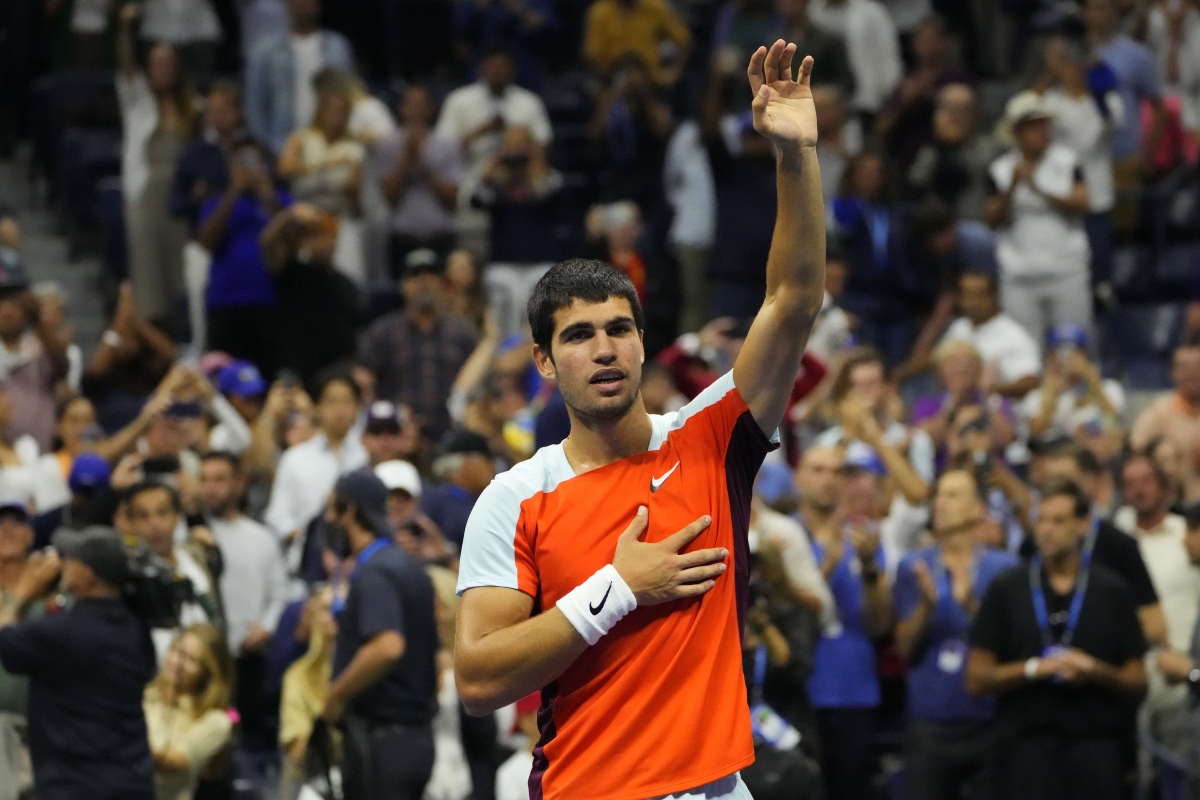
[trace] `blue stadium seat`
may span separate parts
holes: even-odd
[[[1115,375],[1123,377],[1127,389],[1159,390],[1171,388],[1170,369],[1171,352],[1178,342],[1183,323],[1185,305],[1181,303],[1152,304],[1121,306],[1110,312],[1105,319],[1106,337],[1111,363],[1106,365]]]
[[[128,273],[122,183],[120,177],[113,176],[99,181],[96,194],[95,213],[100,225],[101,237],[101,261],[103,265],[105,278],[115,284],[127,277]]]
[[[1153,253],[1150,248],[1142,246],[1119,247],[1115,252],[1112,279],[1113,288],[1118,298],[1123,302],[1129,303],[1148,302],[1157,300],[1155,289],[1155,270]]]

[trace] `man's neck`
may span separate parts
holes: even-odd
[[[415,308],[410,311],[409,317],[414,326],[424,334],[430,334],[437,328],[438,313],[435,309]]]
[[[568,408],[572,429],[564,445],[564,453],[577,475],[605,466],[627,457],[643,453],[648,449],[653,429],[642,399],[639,394],[630,410],[619,419],[611,420],[594,419]]]
[[[802,500],[800,504],[800,510],[809,528],[810,534],[819,538],[834,527],[836,511],[836,506],[826,508],[818,506],[806,500]]]
[[[23,574],[26,562],[22,557],[17,559],[8,559],[0,561],[0,588],[7,592],[11,592],[16,586]]]
[[[970,558],[973,554],[975,545],[973,536],[976,523],[969,523],[959,526],[950,532],[939,535],[938,546],[944,556],[956,559],[965,557]]]
[[[1150,532],[1156,530],[1164,521],[1169,513],[1169,509],[1163,508],[1158,508],[1150,511],[1136,513],[1136,525],[1139,532]]]
[[[292,34],[299,37],[307,37],[314,34],[319,30],[315,24],[305,23],[293,24]]]
[[[1200,412],[1200,396],[1192,397],[1184,394],[1177,390],[1176,395],[1180,402],[1186,406],[1192,413]]]
[[[233,523],[242,515],[235,504],[231,504],[219,510],[215,510],[211,512],[213,518],[220,521]]]
[[[1055,591],[1061,594],[1071,590],[1075,583],[1080,568],[1080,556],[1077,548],[1071,547],[1046,559],[1044,563],[1048,579]]]
[[[347,531],[352,555],[357,556],[361,554],[366,548],[375,542],[377,538],[364,528],[352,527]]]
[[[325,437],[330,448],[335,451],[339,451],[349,434],[349,430],[339,433],[323,428],[322,433]]]
[[[10,350],[14,350],[19,347],[24,332],[23,330],[14,334],[0,336],[0,342],[2,342],[4,346]]]
[[[970,319],[971,324],[973,328],[979,328],[988,324],[999,316],[1001,312],[998,310],[990,316],[982,320]]]

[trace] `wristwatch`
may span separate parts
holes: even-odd
[[[1027,680],[1033,680],[1037,677],[1037,673],[1040,666],[1041,659],[1037,657],[1031,657],[1025,663],[1024,670],[1024,674]]]
[[[110,347],[115,348],[121,346],[123,339],[116,331],[109,329],[102,334],[101,339],[102,342]]]

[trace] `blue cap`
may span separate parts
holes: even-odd
[[[97,490],[108,486],[111,474],[111,470],[107,460],[95,453],[85,452],[75,457],[68,481],[71,491],[77,493]]]
[[[29,507],[21,500],[10,498],[0,499],[0,513],[11,511],[15,511],[26,521],[30,520],[31,515]]]
[[[370,524],[377,536],[390,537],[392,532],[387,513],[387,505],[389,492],[385,484],[369,468],[348,473],[339,478],[334,489],[334,494],[337,499],[352,504],[357,507]]]
[[[242,397],[253,397],[266,393],[268,385],[258,369],[253,363],[243,360],[235,360],[219,371],[217,383],[219,391],[223,394],[230,394]]]
[[[772,504],[783,498],[794,494],[794,488],[792,470],[784,463],[763,463],[755,483],[755,491],[767,504]]]
[[[1048,334],[1048,344],[1051,350],[1063,345],[1073,345],[1080,349],[1086,349],[1090,340],[1087,330],[1081,326],[1073,323],[1058,323],[1051,328]]]
[[[880,457],[873,449],[864,446],[860,448],[852,446],[847,449],[842,469],[846,470],[868,472],[880,478],[887,477],[887,469]]]

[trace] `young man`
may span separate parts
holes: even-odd
[[[1019,562],[1015,556],[980,545],[978,534],[988,510],[973,472],[954,468],[939,478],[933,501],[934,546],[911,553],[899,563],[894,590],[897,647],[909,663],[906,792],[912,798],[960,798],[966,789],[973,798],[987,796],[992,780],[994,700],[968,696],[963,686],[967,631],[987,587],[996,576]]]
[[[1015,568],[997,577],[986,593],[970,630],[966,686],[971,693],[998,695],[998,741],[997,800],[1064,800],[1070,796],[1117,800],[1126,795],[1127,741],[1134,727],[1134,710],[1148,688],[1143,658],[1147,649],[1129,588],[1116,574],[1095,562],[1081,545],[1091,525],[1091,501],[1074,483],[1056,480],[1042,490],[1036,530],[1038,554],[1027,568]]]
[[[468,524],[459,579],[460,609],[455,666],[459,692],[469,711],[482,715],[542,688],[541,732],[530,783],[531,797],[580,800],[662,797],[749,798],[737,772],[754,761],[753,743],[741,669],[741,634],[748,593],[748,529],[752,482],[785,410],[809,331],[823,299],[824,217],[816,155],[816,119],[809,86],[813,60],[806,57],[794,82],[791,71],[795,47],[781,41],[755,52],[749,65],[755,128],[776,145],[779,197],[775,236],[767,267],[766,299],[731,373],[718,380],[676,415],[648,416],[640,397],[643,314],[632,283],[612,266],[577,260],[553,267],[537,285],[529,305],[537,366],[544,378],[556,380],[572,418],[569,438],[496,479],[481,497]]]

